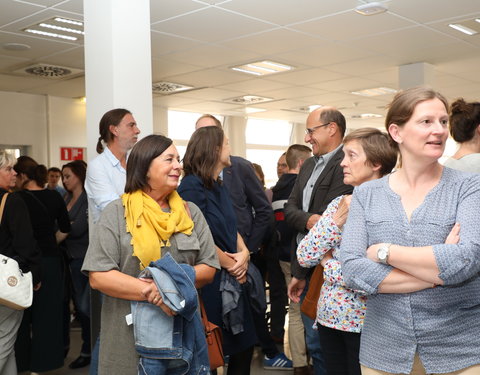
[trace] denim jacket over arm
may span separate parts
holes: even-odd
[[[169,253],[160,259],[150,263],[150,266],[140,273],[139,278],[152,278],[156,285],[166,305],[176,312],[175,317],[168,316],[157,306],[144,301],[131,301],[135,341],[135,347],[140,356],[156,360],[166,360],[171,361],[172,365],[168,370],[168,375],[187,374],[209,374],[210,368],[204,330],[198,310],[198,295],[194,284],[195,278],[195,271],[192,266],[185,264],[178,264]],[[165,368],[164,362],[159,368]]]

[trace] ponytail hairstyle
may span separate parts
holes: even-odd
[[[28,156],[20,156],[17,160],[17,162],[14,167],[14,169],[18,175],[22,174],[26,176],[26,180],[23,182],[22,189],[29,181],[33,181],[40,187],[44,187],[47,182],[47,169],[45,165],[40,165],[32,158]]]
[[[474,138],[476,130],[480,124],[480,102],[474,102],[468,103],[462,97],[452,103],[449,121],[450,133],[454,140],[459,143],[467,142]]]
[[[99,132],[100,136],[97,143],[96,150],[99,154],[104,151],[104,147],[102,141],[107,145],[113,141],[114,137],[110,129],[110,125],[117,126],[127,114],[131,114],[130,110],[119,108],[108,111],[104,114],[101,119],[99,125]]]

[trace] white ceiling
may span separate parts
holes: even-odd
[[[197,90],[165,96],[154,95],[154,105],[175,109],[240,116],[244,107],[222,101],[240,95],[257,95],[269,97],[274,101],[255,105],[268,110],[251,116],[304,122],[306,114],[291,110],[314,104],[338,106],[348,118],[364,113],[383,113],[392,95],[365,98],[349,93],[356,90],[382,86],[399,88],[398,67],[404,64],[425,62],[435,66],[434,87],[451,99],[462,96],[468,99],[480,99],[480,34],[469,36],[449,28],[448,24],[480,18],[480,0],[396,0],[380,1],[389,8],[387,13],[371,16],[358,15],[353,9],[366,0],[151,0],[152,75],[154,83],[163,80],[202,88]],[[0,0],[0,90],[70,97],[85,96],[84,74],[58,80],[23,76],[13,71],[40,62],[84,70],[83,45],[24,34],[20,29],[56,15],[83,21],[83,0]],[[273,60],[294,66],[295,70],[259,78],[230,70],[231,66],[264,59]],[[28,51],[10,51],[2,48],[5,43],[20,43],[32,46]],[[355,121],[355,125],[380,124],[383,119]]]

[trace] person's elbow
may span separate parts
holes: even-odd
[[[103,276],[102,272],[89,272],[89,283],[91,288],[97,290],[101,290],[103,284],[104,278],[104,274]]]
[[[216,269],[213,267],[203,264],[195,266],[196,276],[195,284],[196,288],[201,288],[206,285],[211,283],[212,282],[214,278],[216,273]]]

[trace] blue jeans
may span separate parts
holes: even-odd
[[[314,373],[316,375],[326,375],[325,365],[323,357],[323,353],[318,335],[318,331],[313,329],[314,321],[307,316],[305,314],[301,313],[302,320],[305,328],[305,336],[307,350],[309,354],[313,361]],[[300,298],[300,303],[302,303],[308,289],[308,282],[307,286],[302,294]]]

